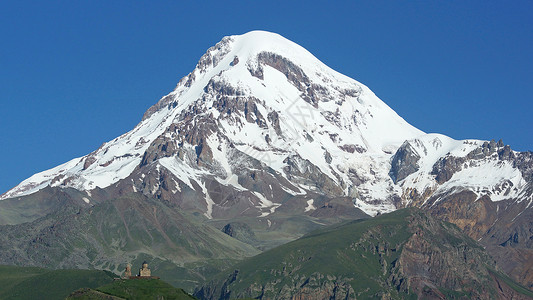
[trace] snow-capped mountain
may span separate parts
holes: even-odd
[[[422,205],[432,197],[445,195],[451,191],[470,190],[479,197],[488,196],[493,201],[512,199],[532,203],[530,171],[531,155],[516,153],[504,145],[476,140],[457,141],[440,134],[426,134],[407,123],[364,85],[329,68],[302,47],[276,34],[254,30],[243,35],[226,37],[204,54],[193,71],[179,81],[175,89],[147,111],[142,120],[133,130],[107,143],[88,155],[32,176],[0,197],[4,199],[32,194],[47,186],[58,187],[71,187],[91,193],[94,188],[111,188],[126,192],[140,192],[176,202],[183,207],[200,211],[210,218],[230,214],[269,215],[282,206],[299,207],[302,213],[310,213],[329,199],[342,198],[371,215],[391,211],[410,204]],[[521,157],[523,164],[517,164],[516,157]]]
[[[501,142],[473,140],[458,141],[440,134],[427,134],[408,124],[364,85],[329,68],[302,47],[276,34],[255,30],[243,35],[225,37],[203,55],[194,70],[179,81],[175,89],[149,109],[135,128],[85,156],[32,176],[0,197],[7,210],[0,217],[2,224],[22,224],[7,230],[26,231],[25,226],[46,226],[54,217],[39,218],[62,209],[62,199],[88,210],[85,215],[92,215],[92,207],[106,213],[110,200],[118,198],[105,222],[96,214],[92,217],[103,224],[113,224],[118,217],[126,224],[125,214],[148,220],[166,236],[159,222],[161,211],[184,212],[205,216],[202,221],[223,226],[230,220],[239,220],[266,231],[280,231],[253,245],[268,248],[298,237],[310,230],[344,217],[361,217],[361,210],[371,216],[409,206],[421,207],[441,219],[454,223],[466,233],[483,244],[505,272],[527,286],[533,287],[533,236],[533,152],[514,152]],[[32,260],[31,247],[20,255],[6,254],[5,262]],[[249,245],[238,242],[228,253],[250,253]],[[180,234],[189,231],[180,220],[163,223],[174,224]],[[241,229],[254,238],[247,224],[226,224]],[[189,253],[196,258],[195,238],[191,238]],[[73,263],[67,260],[65,266],[78,266],[77,257]],[[87,256],[87,265],[99,263]],[[123,251],[119,246],[117,263]],[[79,220],[75,212],[70,220]],[[136,207],[129,212],[128,203]],[[282,228],[283,221],[292,224]],[[31,201],[41,201],[33,207]]]

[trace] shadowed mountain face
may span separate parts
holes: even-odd
[[[196,217],[185,214],[157,200],[151,199],[139,194],[134,194],[127,197],[117,198],[87,207],[66,204],[52,213],[35,221],[13,226],[0,226],[0,259],[4,264],[27,265],[54,268],[88,268],[107,269],[119,274],[123,271],[127,263],[139,263],[144,260],[149,260],[156,273],[184,286],[195,286],[190,281],[202,279],[195,267],[205,268],[206,261],[213,261],[211,267],[214,271],[233,261],[259,253],[257,249],[241,242],[208,225],[202,224]],[[184,283],[180,280],[189,281]]]
[[[265,252],[238,264],[224,275],[220,275],[196,291],[195,296],[204,299],[237,299],[241,298],[270,299],[368,299],[372,298],[395,299],[531,299],[532,293],[513,283],[499,272],[495,263],[479,244],[465,235],[454,225],[440,221],[416,209],[406,209],[363,221],[353,221],[313,232],[295,241]]]
[[[455,224],[471,237],[484,245],[508,274],[529,287],[533,287],[531,259],[532,255],[533,153],[516,152],[502,142],[471,140],[458,141],[440,134],[427,134],[408,124],[364,85],[329,68],[303,48],[274,33],[255,31],[243,35],[225,37],[202,56],[194,70],[180,80],[174,90],[151,107],[136,127],[85,156],[32,176],[0,197],[0,224],[17,225],[0,227],[9,253],[0,255],[0,262],[42,265],[49,260],[63,266],[91,266],[116,270],[120,264],[115,258],[126,252],[128,259],[144,255],[181,265],[207,259],[239,258],[255,253],[251,249],[268,249],[299,237],[311,230],[346,219],[364,218],[406,207],[421,207],[437,217]],[[42,249],[44,240],[55,246],[54,238],[69,245],[33,255],[32,240]],[[71,252],[84,242],[95,246],[89,251]],[[218,231],[229,224],[234,227],[233,238]],[[75,234],[87,237],[73,242]],[[188,225],[190,220],[202,225]]]

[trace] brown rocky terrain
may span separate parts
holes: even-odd
[[[532,266],[529,259],[533,254],[533,212],[531,204],[532,186],[532,161],[533,153],[529,152],[516,153],[501,141],[490,141],[476,147],[465,156],[457,157],[450,154],[441,158],[433,165],[431,173],[434,177],[437,185],[421,191],[416,189],[406,188],[401,200],[409,206],[416,206],[429,211],[433,216],[455,224],[468,235],[481,243],[496,260],[498,264],[509,276],[528,287],[533,289]],[[526,188],[518,197],[510,195],[514,184],[508,179],[484,194],[466,187],[459,187],[443,192],[438,192],[438,185],[443,185],[450,181],[456,173],[473,165],[478,164],[482,161],[488,161],[511,164],[520,171],[521,175],[527,182]],[[391,178],[400,181],[419,170],[419,162],[421,158],[410,142],[405,142],[392,158]],[[491,194],[503,194],[503,200],[493,201]]]

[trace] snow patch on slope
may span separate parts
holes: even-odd
[[[307,201],[307,205],[304,210],[306,212],[313,211],[311,210],[316,210],[316,207],[312,204],[314,204],[314,199],[311,199]]]
[[[518,169],[514,168],[511,162],[507,161],[487,160],[483,160],[471,166],[467,165],[460,171],[454,174],[451,179],[439,187],[436,193],[437,194],[447,191],[453,188],[460,187],[474,191],[479,197],[488,195],[492,201],[499,201],[517,197],[526,185],[526,182]]]

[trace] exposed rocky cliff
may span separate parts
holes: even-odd
[[[402,197],[408,206],[418,206],[431,212],[433,216],[455,224],[471,237],[485,246],[490,254],[495,257],[500,267],[516,280],[533,289],[532,265],[528,260],[533,254],[533,226],[532,217],[533,211],[531,198],[533,183],[531,174],[532,152],[515,152],[500,140],[482,143],[459,154],[449,153],[439,158],[427,173],[435,179],[432,184],[409,186],[407,182],[412,182],[423,177],[422,172],[414,173],[410,178],[404,179],[403,185],[406,192]],[[403,165],[409,166],[408,159],[403,159]],[[410,153],[418,150],[410,149]]]

